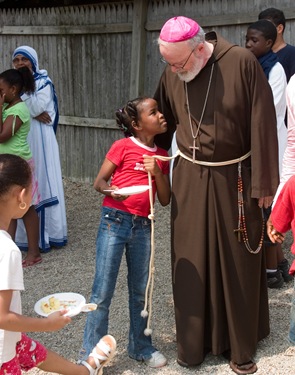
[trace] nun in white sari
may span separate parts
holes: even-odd
[[[41,199],[39,204],[35,207],[39,217],[40,223],[39,246],[42,252],[46,252],[50,250],[52,246],[59,247],[66,245],[67,241],[67,228],[65,204],[59,153],[59,150],[55,134],[58,121],[58,108],[55,90],[51,80],[48,76],[46,70],[39,69],[37,52],[29,46],[22,46],[15,49],[12,57],[14,66],[17,69],[22,66],[29,66],[35,79],[36,91],[31,95],[22,94],[22,99],[27,105],[30,111],[31,117],[31,125],[28,140],[35,162],[35,172],[39,187]],[[26,250],[28,247],[26,232],[23,225],[22,220],[18,220],[16,239],[16,243],[22,250]]]

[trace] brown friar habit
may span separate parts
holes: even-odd
[[[269,319],[265,264],[263,250],[256,254],[250,253],[234,231],[238,226],[238,164],[223,166],[200,166],[180,156],[174,161],[172,180],[172,276],[176,323],[178,359],[189,365],[201,364],[207,351],[218,355],[230,349],[232,361],[243,364],[253,358],[258,341],[269,335]],[[225,161],[241,157],[251,150],[251,156],[242,162],[242,179],[247,232],[250,244],[253,250],[258,247],[262,230],[262,215],[257,198],[274,195],[278,184],[278,155],[276,119],[271,90],[257,59],[246,49],[231,44],[211,31],[206,36],[207,41],[214,44],[214,52],[206,65],[196,77],[188,83],[188,97],[194,133],[202,112],[213,62],[214,70],[208,100],[197,143],[200,149],[196,154],[196,159],[213,162]],[[182,153],[192,158],[193,139],[190,128],[185,92],[185,84],[168,66],[162,74],[155,98],[169,125],[169,131],[162,137],[155,138],[159,146],[169,148],[173,132],[177,127],[177,144]]]

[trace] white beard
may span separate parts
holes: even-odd
[[[198,61],[198,62],[191,70],[187,71],[177,72],[177,74],[180,80],[182,80],[186,82],[190,82],[192,80],[199,74],[203,67],[202,65],[202,61]]]

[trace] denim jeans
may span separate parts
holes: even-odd
[[[294,346],[295,344],[295,279],[294,281],[294,285],[292,297],[291,306],[290,321],[289,336],[289,340]]]
[[[150,254],[150,242],[151,224],[149,219],[114,209],[102,207],[101,220],[97,235],[96,248],[96,269],[90,302],[98,304],[97,310],[87,314],[86,326],[84,331],[83,346],[80,352],[80,360],[85,360],[88,356],[101,337],[108,333],[109,309],[113,295],[122,257],[125,249],[128,272],[129,310],[130,323],[128,353],[131,358],[138,360],[149,359],[156,350],[152,345],[151,336],[147,336],[143,333],[146,327],[147,318],[141,318],[141,312],[144,308],[145,292],[148,277]]]

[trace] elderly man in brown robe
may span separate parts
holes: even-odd
[[[193,20],[185,17],[174,17],[166,22],[161,31],[158,42],[161,55],[167,66],[161,77],[155,96],[169,125],[168,133],[155,139],[158,145],[169,149],[174,131],[178,148],[174,162],[172,177],[172,275],[176,322],[178,363],[183,366],[200,365],[208,352],[229,358],[232,370],[238,374],[250,374],[258,370],[253,360],[258,342],[269,334],[269,322],[268,301],[263,243],[264,226],[261,208],[270,206],[278,184],[278,152],[276,128],[276,119],[271,90],[258,61],[248,50],[229,43],[214,32],[204,33],[203,29]]]

